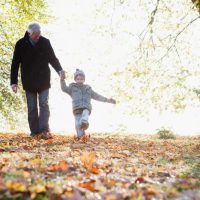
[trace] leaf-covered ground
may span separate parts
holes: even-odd
[[[161,140],[153,136],[124,136],[104,134],[95,134],[81,141],[75,141],[73,136],[65,136],[57,135],[51,140],[43,140],[31,138],[25,134],[0,134],[0,199],[14,199],[18,200],[22,199],[61,200],[124,200],[163,199],[190,200],[191,199],[200,200],[200,139],[197,137],[181,137],[174,140]]]

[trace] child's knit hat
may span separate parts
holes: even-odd
[[[82,70],[78,69],[76,69],[76,72],[74,74],[74,81],[78,75],[79,77],[79,75],[84,77],[85,79],[85,74]]]

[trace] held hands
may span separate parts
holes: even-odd
[[[60,71],[59,72],[60,80],[64,80],[65,78],[65,72],[66,71],[62,70]]]
[[[112,99],[114,98],[109,98],[111,99],[108,99],[108,103],[116,104],[116,100]]]
[[[12,91],[15,93],[17,93],[17,84],[12,84],[11,87]]]

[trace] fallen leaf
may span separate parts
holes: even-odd
[[[92,166],[92,167],[88,169],[88,171],[94,174],[99,174],[100,172],[100,171],[96,166]]]
[[[67,171],[69,167],[67,162],[63,160],[61,162],[60,160],[58,164],[54,164],[50,166],[49,165],[49,169],[48,167],[49,171]]]
[[[91,191],[94,192],[98,192],[97,188],[96,190],[94,186],[95,181],[94,180],[90,180],[90,181],[79,183],[79,186],[86,189]]]
[[[171,175],[167,172],[158,172],[157,175],[161,177],[171,177]]]
[[[144,177],[137,177],[135,181],[135,183],[144,183],[145,181]]]
[[[29,187],[29,191],[33,192],[38,193],[46,192],[46,189],[44,185],[38,184],[36,185],[32,185],[34,186]]]
[[[30,161],[30,163],[34,166],[36,166],[41,165],[42,161],[40,158],[36,158]]]
[[[90,169],[94,163],[96,159],[96,153],[94,152],[83,152],[80,158],[81,161],[86,169]]]
[[[27,191],[25,190],[27,189],[25,184],[21,182],[9,181],[6,183],[6,187],[12,191],[23,192]]]

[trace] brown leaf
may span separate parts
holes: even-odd
[[[144,183],[145,181],[144,177],[138,177],[135,181],[135,183]]]
[[[88,169],[89,172],[95,174],[99,174],[100,172],[100,171],[96,166],[92,166],[92,167]]]
[[[67,162],[63,160],[61,161],[57,164],[54,164],[49,167],[49,171],[67,171],[69,167]]]
[[[161,177],[171,177],[171,175],[167,172],[158,172],[157,175]]]
[[[5,189],[5,187],[3,179],[0,177],[0,191],[4,189]]]
[[[114,158],[120,159],[123,158],[127,157],[127,155],[123,153],[120,153],[114,152],[111,157]]]
[[[50,139],[46,141],[47,146],[48,145],[53,144],[53,139]]]
[[[158,190],[157,192],[155,188],[147,188],[147,192],[146,190],[147,195],[152,195],[153,196],[158,194]]]
[[[113,179],[111,179],[105,178],[107,179],[103,179],[102,181],[105,186],[109,189],[115,186],[116,186],[117,181]]]
[[[94,186],[95,180],[89,180],[91,181],[79,183],[79,186],[88,190],[89,190],[93,192],[98,192],[97,188],[96,190]]]
[[[124,199],[122,195],[118,193],[111,192],[104,195],[105,200],[119,200]]]

